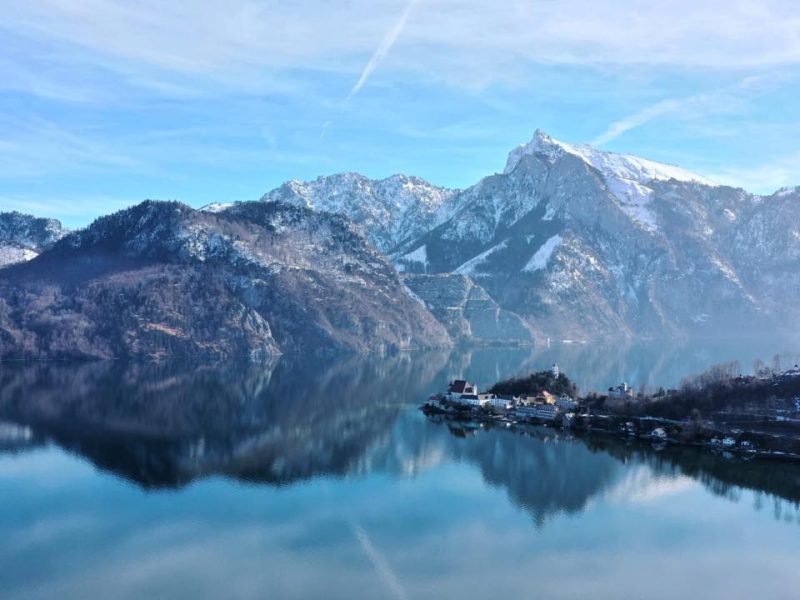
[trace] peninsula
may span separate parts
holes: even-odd
[[[452,381],[446,392],[431,396],[420,408],[429,417],[471,422],[481,427],[496,424],[512,427],[539,425],[558,427],[578,433],[595,433],[651,441],[657,445],[676,444],[700,447],[747,460],[755,458],[800,461],[800,366],[787,369],[761,367],[755,375],[742,375],[737,362],[716,365],[702,373],[685,378],[679,388],[636,393],[626,382],[602,392],[596,391],[580,396],[576,385],[554,364],[551,369],[496,383],[487,393],[480,393],[475,384],[464,380]]]

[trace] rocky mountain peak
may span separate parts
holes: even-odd
[[[504,173],[490,176],[455,196],[453,215],[434,230],[396,250],[394,259],[398,269],[406,273],[462,274],[471,278],[503,309],[521,316],[543,336],[593,337],[598,335],[653,336],[695,331],[718,332],[735,320],[752,319],[771,327],[791,311],[790,290],[798,285],[795,265],[800,258],[800,206],[797,188],[788,188],[766,198],[714,183],[683,169],[630,155],[602,151],[587,145],[564,143],[537,129],[532,140],[512,150]],[[440,296],[429,291],[436,279],[429,280],[415,292],[432,307]]]
[[[530,142],[518,146],[509,153],[504,171],[507,174],[513,171],[523,156],[536,153],[554,157],[570,154],[578,157],[599,171],[608,179],[624,180],[645,184],[654,180],[661,181],[674,180],[699,183],[706,185],[715,185],[710,180],[682,168],[626,154],[622,154],[600,150],[588,144],[569,144],[555,139],[540,129],[536,129]]]
[[[442,222],[449,214],[449,206],[457,191],[435,186],[420,178],[398,174],[383,179],[373,180],[356,173],[346,172],[318,178],[312,181],[291,180],[264,195],[261,201],[268,202],[280,201],[320,211],[342,214],[361,227],[367,237],[381,251],[388,252],[404,241],[421,235]]]
[[[517,147],[509,154],[504,174],[509,175],[514,172],[522,159],[527,156],[544,156],[552,163],[566,155],[577,158],[600,174],[608,190],[636,225],[651,232],[658,231],[657,218],[650,204],[653,199],[653,183],[658,182],[676,181],[675,182],[715,187],[714,183],[703,177],[682,168],[630,155],[604,151],[587,144],[571,144],[559,141],[540,130],[536,130],[530,142]]]

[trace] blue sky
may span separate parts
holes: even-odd
[[[566,142],[582,142],[680,165],[718,181],[765,193],[800,182],[800,7],[795,1],[675,0],[670,2],[549,0],[489,2],[466,0],[298,0],[291,3],[249,0],[174,2],[107,0],[10,0],[3,5],[0,40],[0,208],[57,217],[72,227],[145,198],[177,199],[196,206],[215,201],[254,199],[286,180],[350,170],[378,178],[403,171],[445,186],[464,187],[503,167],[508,150],[530,138],[537,127]]]

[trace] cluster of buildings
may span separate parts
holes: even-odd
[[[606,404],[610,407],[615,407],[624,406],[626,403],[635,399],[635,394],[632,388],[625,382],[624,382],[619,385],[608,389],[608,399]]]
[[[732,449],[736,448],[747,451],[754,451],[756,448],[754,442],[750,440],[737,440],[736,438],[729,436],[723,437],[714,437],[708,442],[713,446],[720,447],[726,449]]]
[[[546,421],[553,421],[561,414],[570,414],[577,408],[578,404],[576,400],[566,395],[557,396],[546,390],[534,395],[514,396],[500,396],[490,393],[480,393],[476,384],[465,380],[453,380],[444,395],[434,396],[427,402],[428,406],[441,409],[456,408],[478,408],[491,409],[523,420],[532,419]],[[558,365],[553,365],[552,372],[557,378],[558,374]]]

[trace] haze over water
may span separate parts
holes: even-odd
[[[503,377],[549,367],[554,361],[586,391],[626,381],[635,386],[675,386],[682,377],[721,361],[738,360],[746,372],[757,357],[769,362],[776,352],[789,367],[800,347],[767,341],[687,345],[656,343],[635,346],[555,345],[548,349],[489,349],[359,360],[197,367],[174,364],[64,363],[8,364],[0,365],[0,536],[0,596],[4,598],[170,597],[301,598],[364,598],[507,597],[578,598],[662,598],[691,597],[701,588],[705,598],[791,598],[800,586],[796,557],[800,547],[800,468],[777,465],[764,468],[689,449],[666,449],[599,438],[575,438],[543,427],[525,435],[499,429],[471,431],[427,420],[416,407],[455,376],[469,377],[484,387]]]

